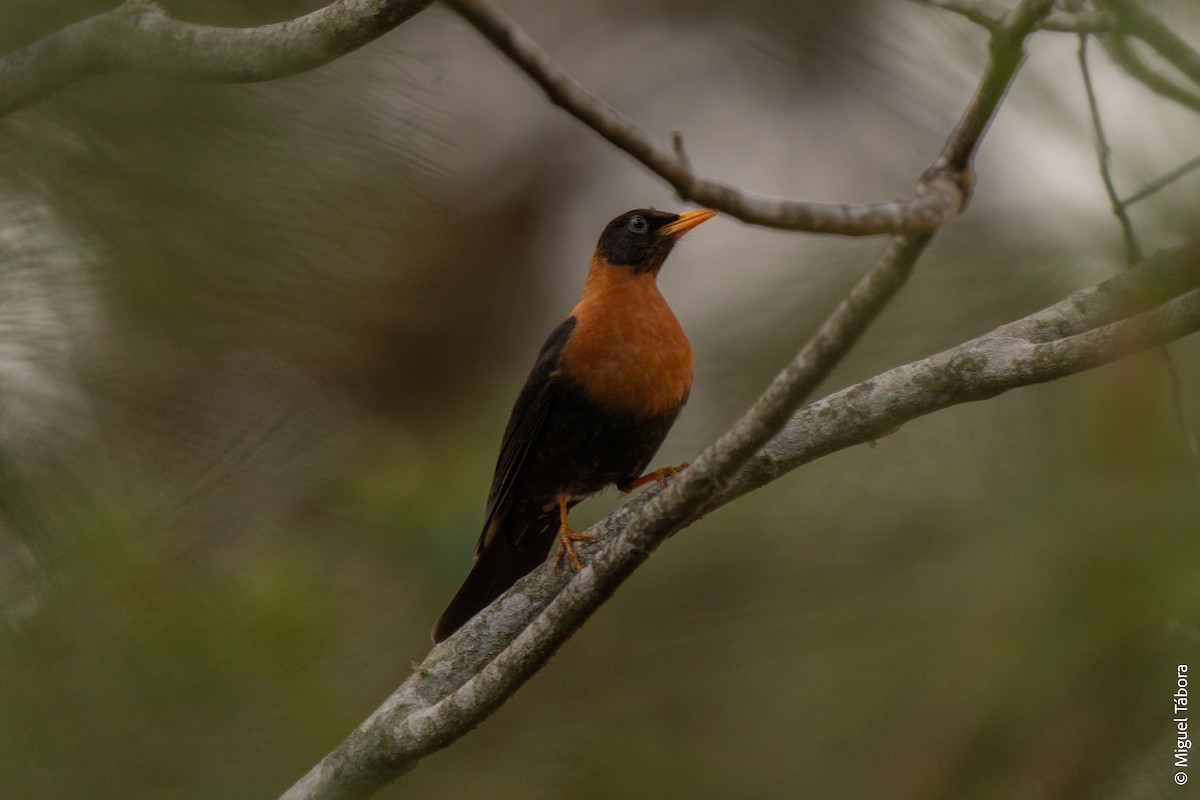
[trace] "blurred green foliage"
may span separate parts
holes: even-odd
[[[544,102],[450,14],[434,8],[363,51],[313,73],[262,86],[199,86],[120,74],[84,82],[0,122],[0,751],[0,798],[257,798],[278,795],[371,711],[426,652],[430,624],[467,569],[507,408],[544,334],[568,310],[602,223],[630,206],[678,206],[661,185]],[[428,761],[380,796],[432,798],[1156,797],[1172,791],[1170,702],[1177,663],[1200,664],[1200,495],[1161,357],[1153,352],[1085,375],[921,418],[879,443],[830,456],[707,518],[669,543],[528,686],[478,731]],[[583,79],[637,117],[686,130],[689,150],[706,171],[753,188],[815,199],[878,199],[907,193],[965,100],[986,44],[962,20],[902,3],[625,3],[583,7],[514,3],[510,11]],[[834,388],[944,348],[1048,304],[1119,269],[1119,240],[1099,188],[1070,43],[1039,44],[982,155],[976,205],[932,247],[914,280],[828,384]],[[785,235],[717,221],[696,232],[671,260],[662,282],[696,345],[694,397],[661,457],[668,464],[692,456],[728,426],[878,253],[879,243]],[[1099,89],[1113,111],[1121,180],[1131,189],[1193,155],[1172,111],[1109,68]],[[0,10],[3,46],[14,47],[111,3],[17,1]],[[1148,250],[1195,232],[1194,176],[1137,208]],[[167,3],[182,17],[237,26],[290,17],[317,3]],[[1184,419],[1200,425],[1200,360],[1195,336],[1172,346]],[[1176,2],[1162,7],[1198,42],[1196,9]],[[592,521],[620,499],[606,495],[579,508],[576,522]],[[689,74],[687,92],[669,100],[660,79]]]

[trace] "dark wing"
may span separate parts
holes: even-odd
[[[575,318],[569,318],[553,332],[542,347],[534,366],[518,396],[505,431],[488,501],[486,520],[476,550],[472,569],[433,628],[433,639],[439,642],[448,637],[474,615],[545,559],[547,547],[559,523],[557,510],[545,513],[513,506],[524,488],[522,478],[523,467],[541,439],[546,423],[558,401],[562,386],[554,376],[562,348],[575,326]]]
[[[561,389],[559,382],[553,377],[562,349],[577,324],[574,317],[569,317],[553,331],[541,348],[536,361],[519,394],[505,430],[488,500],[484,526],[476,550],[476,558],[489,545],[503,525],[504,519],[513,499],[513,490],[519,481],[523,466],[538,442]]]

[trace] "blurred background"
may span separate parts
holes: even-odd
[[[0,798],[264,798],[278,795],[373,710],[427,652],[430,625],[467,572],[506,415],[543,338],[572,306],[603,224],[630,207],[683,208],[664,184],[550,104],[455,15],[435,6],[370,46],[311,73],[257,86],[207,86],[118,74],[85,81],[0,121]],[[380,796],[430,799],[1175,797],[1171,703],[1177,663],[1200,669],[1200,488],[1161,355],[1152,352],[1089,373],[919,419],[879,443],[826,457],[713,515],[670,541],[528,686],[476,732],[425,762]],[[699,170],[754,191],[838,203],[908,197],[968,99],[986,56],[986,36],[961,18],[911,3],[873,0],[613,0],[575,5],[508,0],[501,5],[588,87],[662,137],[679,130]],[[969,213],[938,237],[907,288],[826,384],[829,391],[976,336],[1122,270],[1122,242],[1100,182],[1072,35],[1041,34],[978,159],[978,188]],[[884,242],[773,232],[720,217],[688,235],[660,279],[696,350],[696,387],[658,462],[690,459],[731,424],[877,256]],[[1128,78],[1095,46],[1090,51],[1118,186],[1126,194],[1200,153],[1197,119]],[[1132,209],[1147,252],[1195,237],[1200,175],[1190,175]],[[0,7],[0,50],[9,51],[116,1],[9,0]],[[244,27],[297,16],[321,2],[168,1],[178,18]],[[1200,339],[1172,344],[1184,419],[1200,428]],[[1149,5],[1194,45],[1200,45],[1200,6],[1180,0]],[[588,525],[620,501],[614,491],[581,505],[572,521]]]

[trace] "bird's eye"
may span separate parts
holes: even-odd
[[[641,234],[646,232],[648,228],[648,223],[644,216],[638,215],[631,217],[627,224],[627,229],[631,232],[637,234]]]

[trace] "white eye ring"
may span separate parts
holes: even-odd
[[[629,220],[627,224],[627,229],[631,232],[637,234],[645,233],[648,228],[647,220],[642,215],[636,215]]]

